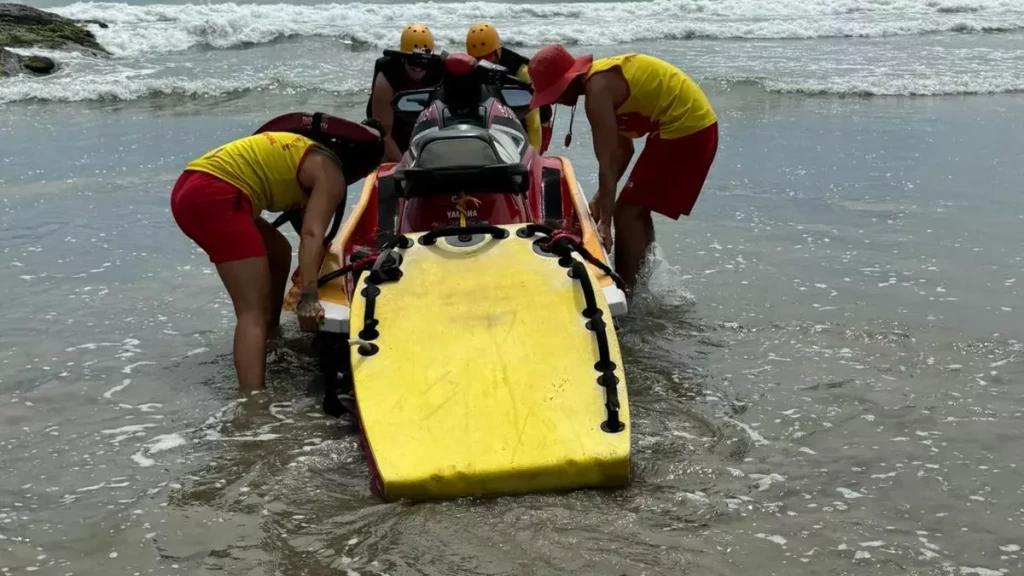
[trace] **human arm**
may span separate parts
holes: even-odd
[[[317,298],[318,290],[317,282],[324,251],[324,239],[327,228],[338,207],[345,202],[347,185],[337,158],[325,152],[313,149],[308,152],[299,170],[298,179],[301,186],[311,191],[303,219],[299,248],[299,264],[301,295],[297,308],[300,325],[305,331],[315,331],[323,312]]]
[[[542,146],[542,135],[539,109],[533,109],[528,112],[525,118],[527,138],[531,146],[540,154]],[[527,65],[522,65],[516,75],[519,80],[527,83],[531,83]]]
[[[634,153],[633,139],[621,134],[618,134],[617,157],[617,171],[616,182],[620,181],[628,167]]]
[[[592,132],[595,153],[598,163],[598,190],[591,202],[591,211],[598,220],[598,229],[607,250],[611,245],[610,226],[614,211],[617,182],[624,169],[620,164],[618,149],[619,137],[615,112],[614,95],[604,79],[596,75],[585,86],[585,109]]]
[[[383,74],[378,74],[374,81],[373,93],[371,107],[371,117],[379,121],[384,128],[386,136],[385,141],[385,147],[384,162],[397,162],[401,160],[402,153],[391,136],[394,123],[394,113],[391,102],[394,96],[393,88]]]

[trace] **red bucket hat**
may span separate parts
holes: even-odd
[[[561,44],[547,46],[538,51],[531,59],[528,65],[528,73],[534,88],[534,93],[530,103],[531,110],[554,102],[560,97],[572,80],[588,71],[593,61],[593,56],[588,54],[575,59]]]

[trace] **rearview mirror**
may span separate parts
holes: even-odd
[[[511,108],[518,113],[523,114],[527,112],[532,96],[531,91],[525,88],[516,87],[501,88],[501,95],[504,102]]]
[[[407,114],[418,114],[426,108],[429,102],[430,96],[430,92],[407,92],[397,95],[393,104],[395,110],[400,113]]]

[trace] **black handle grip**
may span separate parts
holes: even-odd
[[[496,239],[503,239],[509,236],[509,232],[505,229],[500,227],[488,224],[477,224],[466,226],[457,226],[438,229],[427,233],[423,235],[419,238],[419,243],[425,246],[435,244],[437,239],[445,237],[480,234],[489,234]]]

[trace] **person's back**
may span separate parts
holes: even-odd
[[[278,328],[292,256],[291,242],[273,225],[260,216],[264,209],[279,213],[301,208],[297,273],[302,295],[295,307],[301,329],[314,332],[324,312],[318,301],[317,276],[323,259],[325,234],[332,219],[341,221],[348,184],[363,178],[378,165],[384,147],[380,129],[365,120],[363,128],[351,122],[321,114],[292,113],[278,117],[265,124],[256,134],[234,140],[203,154],[186,165],[170,192],[171,215],[181,231],[208,255],[226,289],[236,316],[233,356],[240,392],[249,393],[265,388],[266,345],[269,332]]]
[[[304,203],[306,194],[301,187],[296,176],[303,160],[314,142],[303,136],[286,132],[263,132],[233,141],[211,151],[189,163],[185,169],[208,173],[227,181],[246,193],[252,203],[254,216],[258,216],[262,211],[281,212],[294,208]]]
[[[717,118],[707,98],[697,84],[687,75],[678,68],[658,58],[642,54],[626,54],[594,60],[586,77],[618,67],[630,88],[629,97],[616,111],[620,124],[620,132],[631,137],[638,137],[654,131],[659,131],[662,138],[670,139],[692,134],[716,122]]]
[[[718,121],[705,95],[693,80],[675,66],[657,58],[639,54],[628,54],[595,60],[591,54],[575,57],[562,46],[557,44],[542,48],[530,59],[529,70],[535,89],[530,105],[533,109],[553,102],[575,107],[582,96],[598,163],[598,189],[590,203],[590,210],[597,222],[597,231],[607,251],[612,249],[612,219],[615,223],[615,267],[627,285],[627,294],[632,294],[641,266],[654,239],[653,212],[674,219],[690,214],[701,192],[718,149]],[[620,195],[616,198],[617,184],[629,166],[635,151],[633,139],[646,135],[645,144]]]

